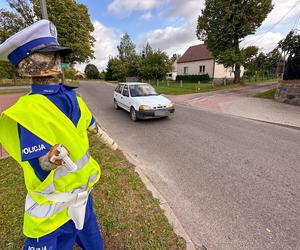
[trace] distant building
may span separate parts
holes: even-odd
[[[79,71],[76,71],[75,76],[77,78],[86,78],[86,75],[83,73]]]
[[[166,76],[166,79],[169,80],[176,80],[177,72],[177,60],[179,59],[177,59],[173,62],[172,67],[172,72],[168,72]]]
[[[225,78],[230,79],[234,79],[234,71],[230,68],[225,68],[223,64],[218,64],[212,54],[204,43],[200,45],[192,46],[177,60],[177,75],[188,75],[209,74],[210,78],[215,80],[215,81],[224,79]],[[241,75],[242,77],[245,69],[241,66]]]

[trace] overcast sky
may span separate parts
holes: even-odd
[[[171,55],[174,53],[183,54],[189,46],[201,43],[196,36],[196,22],[201,10],[204,6],[204,0],[103,0],[99,1],[95,0],[78,0],[88,6],[90,15],[95,28],[94,35],[96,40],[95,47],[95,55],[96,59],[92,61],[100,69],[105,69],[108,58],[117,54],[116,47],[124,33],[128,32],[133,41],[137,46],[138,51],[148,41],[153,48],[159,48]],[[295,27],[300,29],[300,0],[273,0],[274,8],[262,25],[255,34],[247,37],[241,46],[257,45],[262,51],[267,52],[273,49],[276,45],[291,29]],[[5,6],[5,0],[0,0],[0,7]],[[80,69],[84,68],[81,65]]]

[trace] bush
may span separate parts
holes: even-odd
[[[65,73],[65,78],[74,80],[75,78],[76,70],[75,69],[70,67],[71,68],[67,68],[64,73]]]
[[[205,74],[201,75],[179,75],[176,77],[176,81],[180,81],[182,80],[184,82],[195,82],[195,83],[199,81],[203,83],[207,83],[210,79],[208,74]]]
[[[285,70],[283,78],[283,80],[291,80],[300,79],[300,53],[298,53],[294,55],[291,55],[288,59]]]
[[[87,64],[84,71],[87,78],[90,79],[99,79],[99,71],[97,67],[93,64]]]

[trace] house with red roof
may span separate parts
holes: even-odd
[[[189,47],[187,51],[177,60],[177,75],[188,75],[209,74],[210,78],[215,80],[215,81],[224,79],[225,78],[230,79],[234,79],[234,72],[232,68],[225,68],[224,65],[217,63],[211,52],[209,50],[206,44],[202,44],[198,45]],[[244,68],[241,68],[241,77],[244,72]]]

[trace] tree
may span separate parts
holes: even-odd
[[[277,78],[280,73],[283,74],[281,65],[282,66],[284,62],[284,60],[278,48],[276,48],[270,52],[266,55],[267,57],[266,64],[267,62],[268,72],[269,74],[276,75]]]
[[[167,55],[163,52],[159,50],[153,52],[148,54],[141,62],[139,69],[139,73],[141,78],[148,79],[164,79],[166,75],[166,73],[171,71],[172,68],[171,63]]]
[[[180,55],[178,54],[173,54],[170,59],[170,60],[172,64],[179,58],[180,58]]]
[[[7,61],[0,61],[0,78],[5,78],[12,79],[12,77],[15,81],[15,79],[18,75],[17,69],[10,63]]]
[[[240,83],[240,75],[241,71],[240,68],[246,61],[245,54],[246,56],[245,50],[240,48],[240,43],[242,39],[251,34],[254,34],[256,30],[262,23],[273,8],[271,0],[247,0],[243,1],[237,0],[205,0],[205,7],[198,19],[197,34],[198,39],[205,41],[217,61],[225,65],[225,67],[230,67],[234,68],[235,76],[234,83]]]
[[[93,64],[87,64],[84,71],[87,78],[90,79],[99,79],[99,71],[97,67]]]
[[[257,70],[257,60],[256,62],[258,52],[258,48],[254,46],[250,46],[244,51],[246,55],[245,56],[246,58],[244,64],[245,70],[245,74],[249,75],[250,76],[256,74]]]
[[[56,25],[58,33],[58,40],[61,45],[72,48],[73,52],[68,58],[68,62],[72,63],[77,62],[83,63],[88,61],[94,58],[94,54],[93,47],[95,40],[91,34],[94,30],[94,28],[89,15],[87,7],[83,4],[79,4],[72,0],[52,0],[47,2],[47,4],[49,19]],[[39,0],[33,0],[34,4],[34,9],[40,19],[41,17]]]
[[[125,60],[136,54],[135,50],[135,46],[133,42],[131,41],[130,37],[127,32],[126,32],[122,38],[121,39],[120,43],[117,47],[119,53],[119,57],[121,60]]]
[[[28,26],[32,24],[35,21],[36,17],[33,7],[33,5],[31,1],[25,0],[6,0],[11,9],[12,9],[21,17],[24,24],[24,26]]]
[[[67,59],[68,62],[73,63],[77,62],[84,63],[94,58],[93,53],[94,55],[93,47],[95,40],[91,33],[95,30],[89,16],[87,7],[72,0],[52,0],[47,2],[47,8],[50,22],[51,21],[56,25],[58,33],[58,41],[63,46],[72,48],[73,52]],[[41,19],[40,4],[40,0],[7,0],[11,10],[0,10],[0,38],[2,41],[8,38],[10,35],[31,24],[35,21]],[[6,30],[9,32],[4,32]]]
[[[64,72],[65,78],[74,80],[75,78],[76,70],[72,67],[68,67]]]
[[[115,58],[110,58],[107,65],[105,77],[106,80],[112,80],[125,81],[127,77],[138,77],[144,79],[161,79],[165,78],[167,72],[171,71],[171,63],[167,55],[163,52],[159,50],[154,51],[151,47],[149,43],[146,44],[140,54],[135,53],[135,46],[126,32],[125,34],[121,39],[120,45],[118,47],[119,52],[119,56]]]
[[[285,80],[289,80],[300,79],[300,32],[298,31],[291,31],[284,40],[279,43],[279,45],[282,49],[284,51],[289,55],[283,78]]]
[[[21,29],[25,26],[23,19],[18,15],[12,12],[7,11],[4,9],[0,9],[0,43],[2,43],[12,35],[16,33]]]
[[[144,47],[143,46],[142,55],[143,59],[144,58],[151,53],[153,53],[153,50],[148,41]]]
[[[99,79],[104,80],[106,75],[106,72],[103,70],[102,70],[99,75]]]
[[[110,80],[125,81],[127,76],[128,76],[128,72],[129,66],[127,61],[122,61],[121,59],[117,58],[110,58],[108,62],[108,63],[105,76],[105,80]]]

